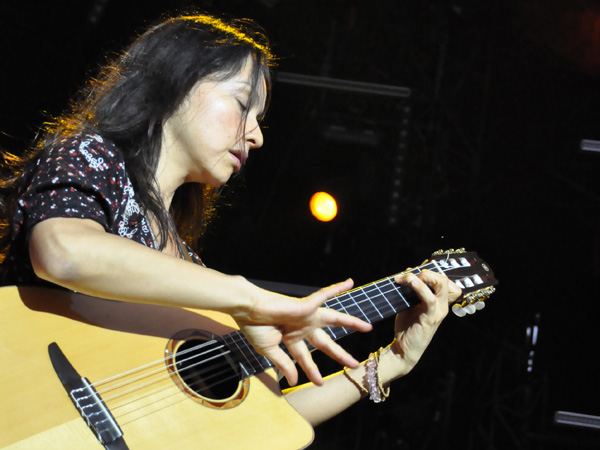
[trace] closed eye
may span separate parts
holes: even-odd
[[[248,105],[239,100],[237,100],[238,103],[240,107],[241,111],[245,113],[247,110],[248,112]]]

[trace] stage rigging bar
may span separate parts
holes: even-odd
[[[566,425],[585,428],[600,429],[600,416],[595,416],[584,414],[562,411],[555,411],[554,422],[557,424]]]
[[[403,87],[344,80],[331,78],[297,74],[286,72],[280,72],[276,74],[276,81],[282,83],[321,88],[325,89],[365,94],[377,95],[398,98],[409,98],[411,95],[411,88]]]

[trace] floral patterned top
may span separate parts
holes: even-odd
[[[38,223],[49,218],[67,217],[91,219],[99,223],[108,232],[134,241],[153,249],[157,247],[149,222],[139,203],[127,173],[122,152],[111,142],[97,135],[81,135],[61,141],[53,148],[43,153],[32,171],[31,182],[22,189],[15,211],[11,227],[12,241],[10,251],[4,263],[4,284],[39,284],[40,280],[33,274],[28,251],[28,238],[33,227]],[[185,248],[193,262],[201,264],[200,258],[184,243]]]

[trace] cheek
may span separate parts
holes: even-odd
[[[220,102],[214,105],[208,113],[215,131],[222,133],[229,137],[239,136],[240,133],[242,120],[242,114],[237,105],[232,105],[231,102]]]

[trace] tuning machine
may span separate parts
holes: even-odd
[[[495,287],[489,287],[477,291],[466,294],[462,299],[462,301],[453,304],[451,309],[456,316],[461,317],[472,314],[485,308],[485,300],[495,292]]]

